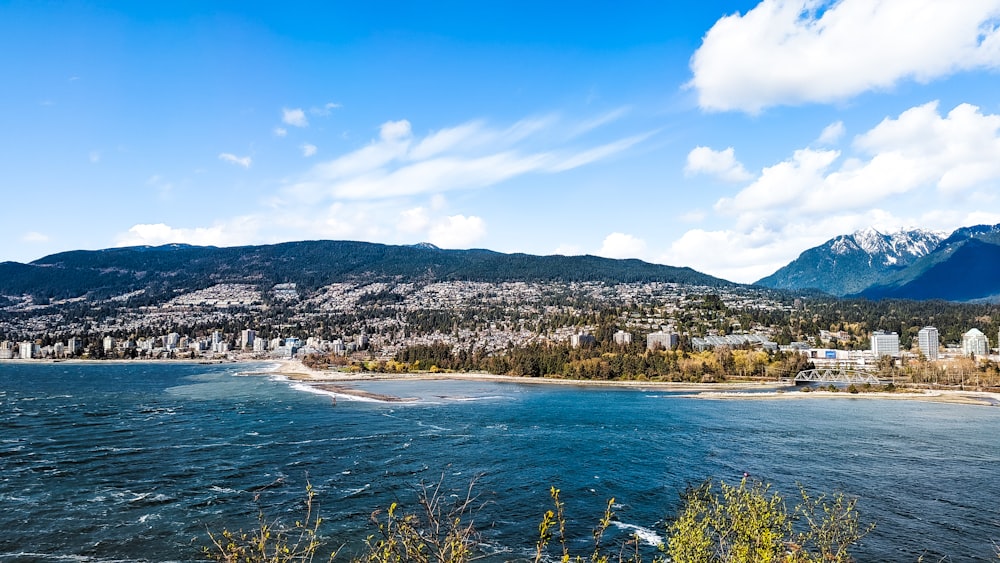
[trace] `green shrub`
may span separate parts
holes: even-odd
[[[852,560],[847,550],[873,529],[874,525],[863,526],[855,507],[856,501],[838,493],[831,497],[824,495],[812,497],[800,487],[801,502],[790,513],[779,493],[770,491],[770,485],[743,478],[738,486],[709,481],[684,493],[681,512],[668,529],[668,539],[665,551],[673,563],[753,563],[786,562],[793,563],[830,562],[845,563]]]
[[[810,496],[800,487],[801,500],[790,512],[783,498],[767,484],[745,478],[736,486],[710,480],[684,493],[680,512],[667,528],[667,541],[652,558],[652,563],[811,563],[852,561],[848,551],[875,526],[862,526],[854,501],[841,494]],[[405,514],[396,503],[373,513],[370,521],[376,530],[365,539],[362,554],[352,558],[352,563],[466,563],[486,555],[473,519],[481,508],[472,492],[475,479],[456,503],[441,491],[441,484],[422,487],[418,497],[419,511]],[[202,549],[205,559],[227,563],[307,563],[313,561],[322,548],[318,533],[323,520],[313,512],[314,491],[307,485],[306,518],[289,527],[267,519],[258,511],[259,526],[252,531],[209,533],[211,545]],[[567,538],[565,508],[558,488],[549,489],[553,507],[543,513],[539,526],[534,563],[558,559],[563,563],[643,563],[639,539],[634,534],[611,546],[604,544],[604,535],[614,518],[612,497],[592,532],[592,549],[577,554],[571,553],[572,538]],[[334,561],[339,550],[330,553],[329,560]]]

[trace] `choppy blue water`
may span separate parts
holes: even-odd
[[[861,512],[878,526],[857,552],[860,561],[941,561],[990,560],[1000,529],[1000,408],[869,400],[717,401],[680,398],[658,392],[472,382],[384,382],[357,385],[378,393],[421,398],[411,405],[349,401],[297,390],[286,381],[237,375],[255,367],[170,364],[0,364],[0,561],[197,561],[209,529],[251,527],[256,517],[255,494],[268,515],[293,520],[301,517],[306,481],[314,485],[331,544],[356,543],[366,535],[369,513],[392,502],[412,503],[418,483],[445,480],[445,488],[463,489],[477,474],[480,499],[490,501],[476,519],[487,540],[511,559],[530,553],[550,485],[561,488],[572,523],[585,540],[608,497],[615,496],[620,527],[662,534],[664,518],[675,510],[680,491],[710,476],[736,482],[746,471],[794,497],[798,481],[818,491],[841,490],[860,497]]]

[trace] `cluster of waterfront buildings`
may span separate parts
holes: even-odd
[[[329,353],[344,355],[368,348],[370,338],[363,333],[346,341],[342,339],[326,340],[311,337],[305,340],[295,337],[266,339],[259,337],[254,329],[245,329],[231,339],[219,331],[214,331],[207,337],[189,337],[174,332],[158,337],[130,339],[116,339],[110,335],[100,339],[99,350],[92,346],[88,350],[82,337],[71,337],[67,341],[44,346],[34,341],[0,342],[0,359],[62,359],[80,357],[86,354],[88,357],[162,359],[179,358],[226,357],[237,355],[261,358],[288,358],[300,353]]]

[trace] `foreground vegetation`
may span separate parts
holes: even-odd
[[[568,535],[565,508],[558,489],[550,489],[551,507],[542,513],[534,546],[534,563],[555,560],[582,563],[640,563],[644,561],[686,563],[853,562],[850,551],[875,525],[863,523],[854,500],[841,493],[814,496],[800,488],[800,497],[792,509],[770,485],[745,477],[735,485],[710,480],[683,493],[680,511],[666,527],[666,541],[652,553],[646,553],[636,535],[608,543],[604,537],[614,519],[614,499],[610,499],[592,531],[589,549],[575,552],[571,546],[581,545]],[[463,563],[492,555],[475,526],[476,514],[481,508],[471,486],[456,500],[442,492],[440,484],[420,490],[417,511],[407,512],[395,503],[371,514],[372,533],[367,536],[359,553],[350,557],[353,563]],[[313,561],[317,557],[336,560],[341,549],[323,545],[319,531],[323,520],[313,512],[314,491],[308,487],[305,519],[284,527],[259,515],[259,526],[251,531],[209,533],[211,544],[202,551],[206,559],[228,563],[284,563]]]

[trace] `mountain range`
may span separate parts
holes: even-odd
[[[113,298],[142,290],[142,296],[132,304],[156,303],[172,297],[181,291],[193,291],[221,283],[252,284],[266,289],[282,283],[295,283],[298,290],[307,292],[329,284],[347,281],[481,281],[485,282],[538,281],[667,282],[719,287],[737,285],[687,268],[653,264],[634,259],[620,260],[589,256],[539,256],[524,254],[508,254],[486,250],[443,250],[426,243],[408,246],[389,245],[361,242],[324,240],[226,248],[177,245],[128,247],[91,251],[73,251],[54,254],[26,264],[11,262],[0,263],[0,297],[30,295],[35,303],[83,297],[96,300]]]
[[[158,303],[184,291],[193,291],[221,283],[253,284],[266,289],[282,283],[294,283],[299,291],[309,292],[329,284],[346,281],[545,281],[662,282],[720,287],[739,285],[688,268],[653,264],[634,259],[621,260],[589,256],[541,256],[485,250],[443,250],[429,244],[393,245],[348,241],[305,241],[266,245],[219,248],[176,244],[62,252],[28,263],[0,262],[0,298],[29,295],[35,303],[83,297],[98,300],[140,292],[141,296],[131,300],[135,305]],[[833,238],[822,245],[803,251],[799,257],[773,274],[757,281],[756,285],[783,290],[816,290],[840,297],[935,299],[968,302],[1000,302],[1000,224],[963,227],[949,234],[918,229],[886,234],[870,228]]]
[[[769,276],[757,281],[757,285],[778,289],[797,290],[814,289],[838,296],[856,296],[869,298],[938,299],[968,302],[1000,302],[1000,224],[959,228],[950,234],[921,230],[912,230],[885,234],[871,228],[836,237],[819,246],[804,251],[798,258]]]

